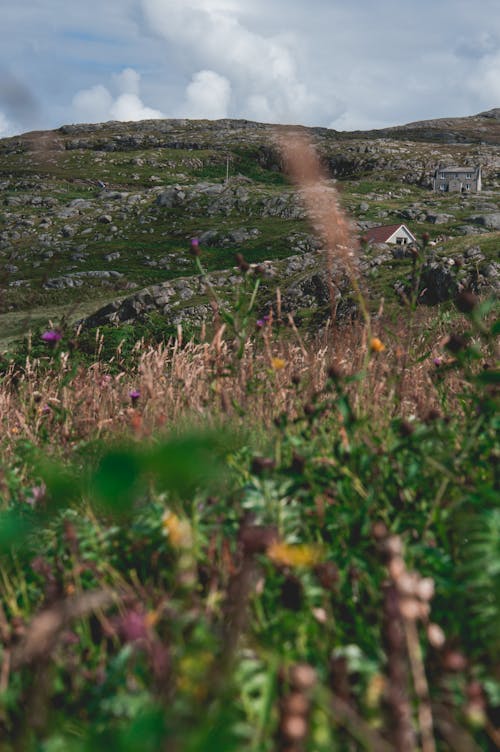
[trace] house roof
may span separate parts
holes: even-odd
[[[436,168],[436,172],[443,173],[473,173],[477,172],[478,167],[472,166],[456,166],[454,167],[440,167]]]
[[[386,243],[394,233],[401,228],[404,228],[411,237],[414,238],[413,234],[408,229],[403,223],[394,225],[373,227],[366,230],[364,233],[369,242],[378,243]]]

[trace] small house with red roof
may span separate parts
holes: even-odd
[[[406,226],[405,224],[392,225],[373,227],[365,230],[364,235],[368,243],[375,244],[394,244],[403,245],[417,243],[416,238]]]

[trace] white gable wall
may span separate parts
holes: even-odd
[[[410,243],[415,243],[416,239],[414,235],[402,224],[387,240],[386,242],[390,244],[400,244],[402,245]]]

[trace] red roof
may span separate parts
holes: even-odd
[[[364,235],[367,238],[368,242],[379,243],[385,243],[399,228],[404,227],[409,232],[405,225],[400,223],[395,225],[374,227],[365,230]]]

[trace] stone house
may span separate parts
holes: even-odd
[[[416,238],[404,224],[373,227],[365,230],[364,235],[368,243],[372,243],[376,244],[381,243],[404,245],[416,243]]]
[[[474,167],[440,167],[436,168],[433,178],[433,190],[437,192],[477,193],[481,191],[481,165]]]

